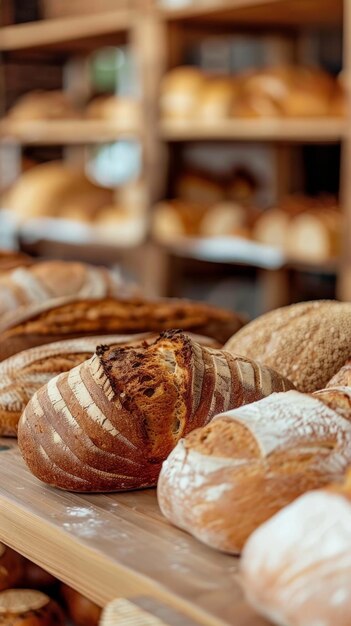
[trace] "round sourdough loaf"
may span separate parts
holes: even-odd
[[[336,489],[313,491],[302,496],[293,503],[281,511],[255,531],[245,546],[241,563],[242,582],[248,599],[259,612],[280,626],[349,626],[351,622],[351,474],[344,487]]]
[[[0,592],[11,587],[16,586],[21,583],[24,572],[25,559],[10,548],[1,543],[0,544]]]
[[[63,613],[57,603],[51,599],[45,594],[37,590],[19,589],[10,589],[0,592],[0,622],[1,626],[41,626],[64,626],[65,623]]]
[[[342,303],[335,301],[315,301],[296,304],[278,309],[261,316],[236,333],[225,345],[226,350],[258,361],[274,369],[292,381],[297,389],[304,392],[311,392],[324,387],[350,356],[351,348],[351,303]]]
[[[351,462],[351,420],[344,417],[342,402],[340,412],[335,390],[328,390],[334,401],[334,408],[329,407],[325,397],[313,396],[295,391],[276,393],[262,400],[216,416],[210,424],[193,432],[180,441],[163,465],[158,484],[158,499],[161,510],[170,521],[212,547],[231,553],[239,553],[250,534],[262,523],[304,492],[324,486],[334,480],[342,480],[344,472]]]

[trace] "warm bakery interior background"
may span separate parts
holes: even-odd
[[[20,248],[38,257],[87,260],[108,265],[120,265],[125,275],[141,283],[148,294],[188,296],[254,314],[302,299],[351,297],[350,269],[351,145],[348,87],[351,64],[351,3],[340,0],[57,0],[2,0],[1,61],[0,183],[1,187],[0,246]]]

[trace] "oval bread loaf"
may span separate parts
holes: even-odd
[[[241,565],[241,579],[248,599],[259,612],[280,626],[310,626],[319,624],[325,626],[349,626],[351,621],[351,473],[342,488],[313,491],[302,496],[256,530],[247,543],[244,550]]]
[[[195,428],[207,424],[217,412],[247,403],[276,391],[291,388],[291,383],[267,368],[261,367],[247,359],[232,356],[222,351],[203,347],[181,332],[171,331],[163,334],[150,346],[115,348],[101,345],[93,357],[76,368],[53,379],[36,393],[27,406],[19,422],[18,442],[25,461],[34,475],[53,486],[76,491],[111,491],[149,487],[156,484],[162,463],[181,437]]]
[[[210,424],[193,432],[178,444],[163,465],[158,484],[158,499],[161,510],[170,521],[212,547],[235,554],[239,553],[250,534],[262,523],[305,491],[322,487],[332,481],[341,480],[346,469],[351,462],[351,409],[346,416],[344,401],[344,389],[326,389],[323,394],[308,395],[295,391],[274,394],[262,400],[215,417]]]
[[[236,333],[225,345],[225,349],[235,354],[239,354],[258,361],[274,369],[291,380],[299,391],[310,392],[323,388],[350,356],[351,334],[351,304],[332,301],[316,301],[296,304],[278,309],[261,316]]]
[[[131,335],[112,335],[66,340],[26,350],[11,357],[0,363],[0,436],[17,436],[18,421],[29,400],[40,387],[59,374],[69,370],[92,357],[98,345],[137,345],[146,342],[150,343],[158,336],[152,333]],[[197,335],[190,335],[201,344],[213,347],[219,347],[216,341]]]
[[[158,332],[169,329],[180,328],[213,338],[222,344],[237,330],[244,324],[243,319],[237,314],[202,303],[176,299],[150,300],[139,298],[126,299],[106,298],[98,300],[92,299],[82,300],[67,298],[32,306],[14,314],[8,315],[0,321],[0,361],[25,349],[60,340],[91,335],[104,335],[149,332]]]

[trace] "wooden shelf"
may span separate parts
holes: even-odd
[[[188,6],[177,9],[164,9],[161,13],[162,17],[168,21],[192,21],[208,23],[218,23],[231,21],[236,24],[275,25],[279,24],[291,26],[296,26],[310,24],[314,26],[326,24],[341,24],[343,16],[343,0],[196,0]]]
[[[194,619],[199,624],[215,626],[264,626],[268,623],[256,616],[244,601],[238,582],[238,559],[210,549],[168,524],[159,511],[154,490],[106,495],[102,494],[86,495],[68,493],[45,486],[32,476],[26,468],[18,450],[14,447],[0,453],[0,471],[2,478],[0,490],[0,540],[24,555],[102,606],[116,597],[148,596],[163,602]],[[5,447],[8,441],[0,440]]]
[[[131,26],[131,10],[121,9],[116,11],[62,18],[42,20],[0,28],[0,51],[7,51],[38,49],[46,47],[66,50],[70,43],[93,45],[95,38],[100,38],[107,35],[115,35],[125,31]]]
[[[341,141],[346,133],[346,123],[342,118],[282,119],[278,118],[252,119],[243,118],[218,121],[214,124],[199,122],[195,120],[180,122],[166,121],[160,122],[160,134],[163,141],[175,142],[217,140],[234,141],[260,141],[318,143],[335,143]]]
[[[131,138],[141,136],[141,128],[132,127],[126,123],[122,119],[117,122],[106,121],[102,120],[57,120],[11,121],[3,120],[0,124],[0,141],[8,143],[18,143],[28,145],[70,145],[110,142],[123,138]]]

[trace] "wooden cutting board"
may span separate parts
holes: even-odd
[[[249,626],[263,626],[267,624],[246,605],[238,581],[238,559],[215,551],[203,545],[185,533],[171,526],[163,517],[158,508],[155,489],[117,494],[103,494],[85,495],[69,493],[48,487],[33,477],[27,469],[16,446],[5,450],[1,446],[0,461],[0,540],[24,555],[102,606],[115,598],[147,597],[157,603],[165,604],[183,615],[195,620],[195,624]]]

